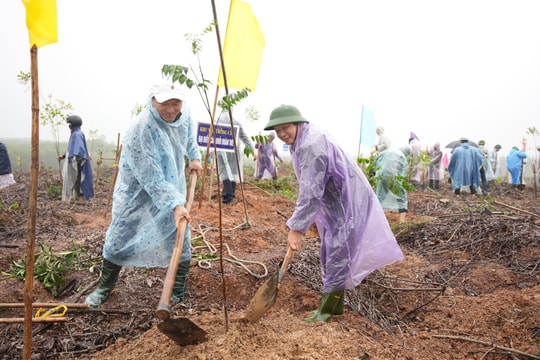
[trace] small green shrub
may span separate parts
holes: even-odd
[[[5,211],[14,212],[18,210],[19,210],[20,206],[18,203],[13,203],[9,205],[8,204],[4,204],[0,198],[0,211]]]
[[[62,192],[62,187],[61,185],[53,184],[49,184],[46,191],[47,195],[51,198],[56,198],[60,196]]]
[[[64,283],[64,274],[71,271],[87,270],[93,273],[95,266],[101,261],[98,259],[89,259],[86,255],[86,249],[73,243],[71,250],[54,254],[50,246],[48,249],[42,242],[40,245],[41,252],[34,255],[34,277],[43,284],[44,288],[50,291],[55,298],[58,294],[58,290]],[[20,260],[16,261],[12,259],[9,271],[1,274],[13,278],[24,280],[26,275],[26,260]]]

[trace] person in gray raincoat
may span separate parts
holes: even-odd
[[[163,84],[152,88],[145,108],[131,125],[124,136],[118,175],[113,194],[112,219],[106,234],[103,250],[103,264],[99,287],[86,298],[85,302],[94,308],[105,302],[116,283],[122,266],[141,267],[168,267],[175,244],[177,226],[182,218],[190,219],[185,205],[187,193],[186,182],[186,171],[196,171],[198,175],[202,175],[201,156],[196,139],[196,125],[191,116],[190,110],[184,103],[184,95],[179,85]],[[171,302],[175,303],[182,302],[187,292],[187,285],[191,256],[190,231],[189,224],[186,230],[182,255],[176,276]],[[190,161],[186,167],[185,157]]]
[[[294,251],[301,249],[302,238],[312,224],[316,224],[321,241],[320,250],[320,258],[322,270],[322,286],[323,292],[320,307],[304,320],[311,322],[329,322],[332,317],[343,313],[344,290],[353,289],[373,271],[403,258],[403,254],[391,230],[382,208],[364,173],[352,158],[343,151],[338,142],[330,137],[326,132],[311,124],[304,118],[296,107],[289,105],[281,105],[272,111],[265,130],[274,130],[279,138],[289,146],[292,160],[298,183],[298,196],[293,214],[286,223],[289,229],[288,236],[288,245]]]
[[[222,204],[230,204],[235,197],[236,184],[240,182],[243,178],[243,172],[239,174],[235,152],[218,150],[217,155],[219,176],[222,183]],[[233,125],[238,127],[240,143],[236,145],[239,149],[238,154],[238,163],[241,172],[243,171],[243,150],[244,146],[248,147],[254,155],[254,160],[257,160],[254,145],[242,126],[237,120],[233,118]],[[223,111],[215,124],[226,125],[230,125],[230,117],[228,111]]]

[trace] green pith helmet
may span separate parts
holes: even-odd
[[[299,110],[295,107],[291,105],[281,105],[273,110],[270,115],[270,119],[263,130],[273,130],[275,126],[284,124],[293,123],[298,123],[302,122],[309,123],[301,114]]]
[[[478,143],[478,145],[482,146],[486,144],[487,143],[483,140],[480,140]]]

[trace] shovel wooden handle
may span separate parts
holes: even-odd
[[[165,278],[161,298],[156,313],[157,317],[162,320],[167,320],[170,316],[170,300],[174,285],[176,275],[181,257],[184,244],[185,233],[187,226],[187,220],[183,217],[180,221],[177,231],[176,240],[170,262]],[[184,207],[190,212],[193,201],[196,183],[197,179],[197,175],[195,171],[191,171],[188,187],[186,203]]]
[[[283,262],[279,271],[278,280],[278,287],[281,282],[282,282],[283,276],[293,255],[293,251],[291,247],[289,246]]]

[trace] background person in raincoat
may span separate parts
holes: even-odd
[[[488,158],[492,168],[494,176],[494,178],[497,178],[501,176],[500,170],[501,166],[501,162],[499,161],[498,152],[501,150],[502,146],[498,144],[497,144],[489,151],[489,155]]]
[[[16,183],[13,176],[12,171],[11,164],[7,148],[4,143],[0,142],[0,190]]]
[[[456,195],[460,195],[462,186],[468,186],[471,194],[476,194],[477,187],[478,189],[480,168],[484,160],[484,156],[482,154],[477,148],[470,146],[466,137],[462,137],[460,140],[461,145],[453,149],[448,168],[452,181],[452,187]]]
[[[376,162],[377,171],[376,176],[378,180],[376,188],[376,195],[384,210],[394,211],[398,211],[400,221],[404,223],[408,209],[408,204],[407,193],[401,182],[395,178],[398,176],[405,178],[407,174],[408,167],[407,156],[410,156],[411,150],[409,146],[405,146],[399,149],[391,149],[381,152],[378,156]]]
[[[430,156],[430,159],[428,167],[428,177],[429,183],[428,187],[433,190],[438,191],[440,188],[440,181],[442,177],[442,173],[441,166],[443,156],[442,152],[440,148],[440,143],[436,142],[431,150],[428,151],[428,155]]]
[[[478,147],[479,151],[483,154],[484,160],[480,168],[480,174],[482,189],[482,195],[488,195],[489,184],[495,177],[491,166],[491,162],[489,160],[489,152],[485,145],[487,143],[483,140],[478,140]]]
[[[514,188],[518,185],[522,184],[521,174],[522,172],[522,165],[527,157],[527,154],[524,152],[519,150],[515,145],[510,151],[506,158],[507,168],[508,171],[511,175],[511,187]]]
[[[377,142],[374,149],[372,150],[371,154],[373,154],[384,151],[390,148],[391,146],[391,142],[390,138],[386,135],[384,133],[384,127],[380,126],[376,128]]]
[[[164,84],[152,88],[145,108],[131,125],[124,137],[118,175],[113,194],[112,219],[106,234],[103,250],[103,264],[99,287],[86,298],[85,302],[92,307],[100,306],[108,297],[111,291],[115,286],[122,266],[143,267],[167,267],[174,249],[177,227],[182,218],[190,218],[185,206],[187,192],[186,183],[186,172],[193,170],[202,175],[201,156],[196,139],[196,125],[192,119],[189,108],[183,104],[184,94],[178,85]],[[183,250],[175,280],[171,302],[175,303],[182,302],[187,292],[187,284],[191,257],[190,236],[190,225],[186,229]],[[189,161],[189,170],[186,169],[185,156]]]
[[[421,145],[419,139],[411,130],[408,142],[411,150],[411,155],[410,153],[411,160],[410,181],[414,186],[419,187],[422,182],[422,173],[423,165],[420,161],[420,157],[422,152]]]
[[[238,162],[241,173],[239,173],[236,158],[235,152],[223,151],[217,151],[218,168],[220,180],[222,183],[222,204],[230,204],[235,197],[236,184],[240,182],[243,178],[243,150],[244,146],[248,147],[254,154],[254,160],[258,160],[255,154],[255,149],[249,137],[240,123],[233,118],[233,125],[238,126],[239,136],[238,151]],[[226,125],[230,125],[229,111],[223,111],[215,124]]]
[[[81,117],[77,115],[70,115],[66,121],[70,129],[71,133],[69,140],[67,151],[62,155],[58,157],[58,160],[65,160],[62,173],[63,179],[62,202],[69,204],[74,193],[76,200],[83,197],[86,201],[94,197],[93,180],[93,176],[90,156],[84,134],[81,129],[82,123]]]
[[[320,307],[305,321],[312,322],[329,322],[333,315],[343,314],[344,290],[354,288],[373,271],[404,257],[394,237],[378,199],[361,169],[351,157],[345,153],[338,143],[325,132],[308,122],[296,107],[289,105],[281,105],[272,111],[265,130],[275,130],[278,137],[289,146],[294,168],[298,182],[298,195],[294,212],[285,224],[289,227],[288,244],[292,250],[300,250],[302,245],[302,237],[315,221],[321,241],[320,254],[323,293]]]
[[[277,170],[274,164],[276,158],[282,163],[284,162],[278,151],[276,146],[274,142],[275,136],[275,132],[271,131],[267,136],[268,142],[266,143],[256,143],[255,147],[257,150],[257,172],[255,176],[257,179],[270,178],[277,179]]]

